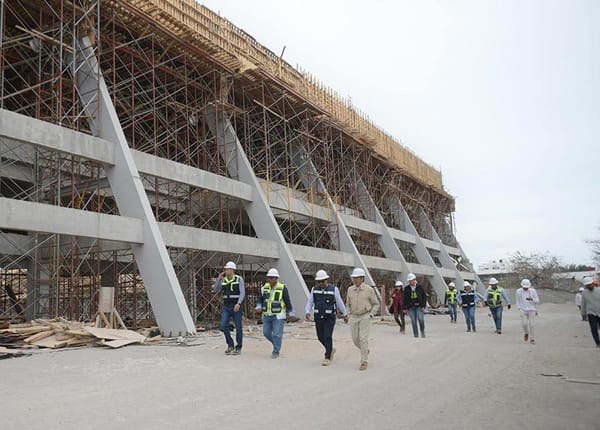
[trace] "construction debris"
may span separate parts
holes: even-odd
[[[122,329],[111,329],[94,327],[85,323],[69,321],[63,318],[59,318],[51,320],[39,319],[24,324],[11,324],[8,328],[0,330],[0,347],[6,347],[13,355],[17,351],[36,347],[53,349],[80,346],[104,345],[113,348],[117,348],[134,343],[144,343],[147,337],[132,330]]]

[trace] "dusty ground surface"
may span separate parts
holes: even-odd
[[[198,346],[129,346],[119,350],[92,348],[46,353],[0,361],[0,429],[266,429],[401,429],[406,428],[449,429],[513,429],[518,427],[537,429],[600,429],[600,386],[568,382],[562,377],[544,377],[541,373],[556,373],[575,379],[600,380],[600,349],[594,346],[587,323],[581,322],[574,305],[548,303],[540,306],[536,346],[523,343],[518,313],[514,308],[504,313],[504,331],[502,335],[495,334],[485,308],[477,312],[478,333],[466,333],[462,314],[456,325],[450,325],[446,315],[426,316],[427,339],[414,339],[411,334],[401,335],[391,321],[374,323],[371,333],[369,370],[358,372],[359,354],[351,343],[349,327],[338,322],[335,333],[337,353],[331,367],[320,366],[323,351],[309,322],[286,326],[282,357],[276,360],[270,358],[270,344],[258,333],[246,337],[242,356],[225,356],[222,335],[201,334]]]

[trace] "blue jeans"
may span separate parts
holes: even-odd
[[[456,321],[457,317],[457,304],[448,304],[448,311],[452,322]]]
[[[420,307],[416,306],[411,306],[408,311],[411,321],[413,332],[414,337],[418,337],[419,331],[419,327],[423,335],[425,331],[424,315],[423,311]],[[418,320],[418,326],[416,325]]]
[[[502,329],[502,320],[503,306],[497,306],[499,307],[491,308],[490,306],[490,311],[494,320],[495,326],[497,331],[500,332]]]
[[[467,306],[469,307],[464,307],[462,308],[465,318],[467,326],[467,328],[470,332],[471,328],[474,332],[476,329],[475,318],[476,306]]]
[[[220,330],[223,331],[228,346],[233,347],[234,343],[230,333],[229,323],[231,318],[233,318],[235,326],[237,348],[240,349],[242,348],[243,337],[242,320],[243,312],[241,306],[239,312],[234,312],[234,305],[223,304],[222,314]]]
[[[279,319],[274,315],[262,315],[263,327],[263,333],[266,339],[272,343],[273,347],[273,354],[279,354],[282,345],[283,333],[285,323],[286,319]]]

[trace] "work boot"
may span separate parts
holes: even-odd
[[[368,366],[368,363],[366,361],[362,361],[364,362],[361,362],[359,369],[361,371],[366,370]]]
[[[322,363],[322,366],[329,366],[331,363],[330,359],[325,358]]]
[[[226,350],[225,349],[225,354],[227,355],[231,355],[234,350],[234,347],[232,346],[228,346]]]
[[[529,336],[526,332],[523,337],[524,342],[527,342],[529,338]]]

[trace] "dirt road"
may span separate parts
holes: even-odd
[[[359,354],[350,341],[349,327],[339,322],[335,332],[337,354],[331,367],[321,367],[322,350],[311,323],[299,323],[286,327],[281,359],[270,359],[270,346],[259,333],[247,337],[242,356],[225,356],[222,335],[202,335],[199,346],[131,346],[118,350],[95,348],[35,354],[28,357],[0,361],[0,410],[3,429],[258,429],[272,428],[293,429],[497,429],[600,429],[600,385],[571,383],[560,377],[544,377],[541,373],[557,373],[570,378],[600,381],[600,349],[594,346],[587,323],[581,322],[573,304],[542,304],[537,326],[537,346],[523,343],[517,310],[504,311],[504,334],[495,335],[485,309],[477,310],[478,333],[466,333],[462,314],[456,325],[450,325],[447,316],[426,316],[427,339],[414,339],[411,334],[401,335],[391,321],[375,323],[371,333],[371,357],[368,371],[358,372]]]

